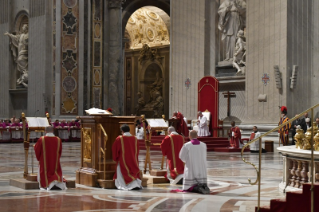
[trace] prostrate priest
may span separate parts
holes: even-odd
[[[207,194],[211,192],[207,186],[207,156],[206,158],[207,152],[207,147],[205,143],[201,142],[197,139],[197,133],[195,130],[191,130],[189,135],[190,141],[184,144],[180,152],[179,156],[182,161],[185,162],[185,168],[183,186],[183,190],[186,191]]]
[[[168,133],[169,135],[164,138],[161,144],[161,148],[163,156],[167,156],[167,172],[166,177],[170,182],[172,184],[182,184],[182,180],[184,176],[183,174],[184,172],[184,164],[179,157],[179,155],[180,151],[183,146],[184,142],[184,138],[176,132],[175,128],[171,126],[171,127],[168,128]]]
[[[121,126],[121,130],[122,136],[118,136],[113,144],[112,149],[113,160],[117,163],[117,168],[114,177],[115,182],[115,186],[119,189],[124,190],[140,189],[142,188],[140,176],[140,172],[138,159],[139,153],[139,145],[136,137],[130,134],[130,129],[128,125],[125,124]]]
[[[34,147],[36,157],[39,162],[38,181],[41,189],[47,189],[48,191],[54,186],[61,188],[59,189],[65,190],[67,185],[63,182],[63,178],[62,171],[60,163],[60,159],[62,151],[62,143],[60,138],[56,137],[53,133],[53,128],[54,127],[50,126],[45,128],[46,135],[39,138],[37,142]]]
[[[201,137],[210,136],[209,128],[208,127],[207,118],[204,116],[203,115],[201,111],[198,111],[198,122],[197,120],[198,128],[198,136]]]
[[[241,142],[242,144],[241,138],[241,134],[240,130],[238,126],[235,126],[235,122],[233,120],[231,123],[231,128],[229,133],[230,141],[230,147],[235,148],[239,148],[239,142]]]

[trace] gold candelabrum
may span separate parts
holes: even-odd
[[[319,151],[319,130],[317,130],[317,133],[314,137],[314,151]]]

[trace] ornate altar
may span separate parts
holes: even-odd
[[[129,125],[131,134],[135,136],[135,124],[137,117],[135,116],[114,116],[110,113],[103,114],[96,114],[88,116],[81,116],[76,118],[81,120],[81,168],[76,173],[76,183],[88,186],[107,188],[115,188],[115,182],[113,181],[113,177],[116,170],[116,163],[112,159],[112,146],[117,136],[121,135],[120,127],[123,123]]]

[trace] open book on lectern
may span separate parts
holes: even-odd
[[[47,118],[37,117],[26,117],[26,120],[28,124],[29,129],[31,126],[31,128],[34,127],[46,127],[50,126],[50,125]]]

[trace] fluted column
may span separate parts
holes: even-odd
[[[114,115],[123,114],[123,106],[124,98],[123,100],[124,92],[123,83],[124,83],[123,79],[124,75],[121,64],[122,62],[122,31],[121,33],[122,27],[122,0],[109,0],[109,19],[110,23],[109,28],[109,52],[108,57],[109,63],[108,78],[108,103],[107,107],[112,107]]]

